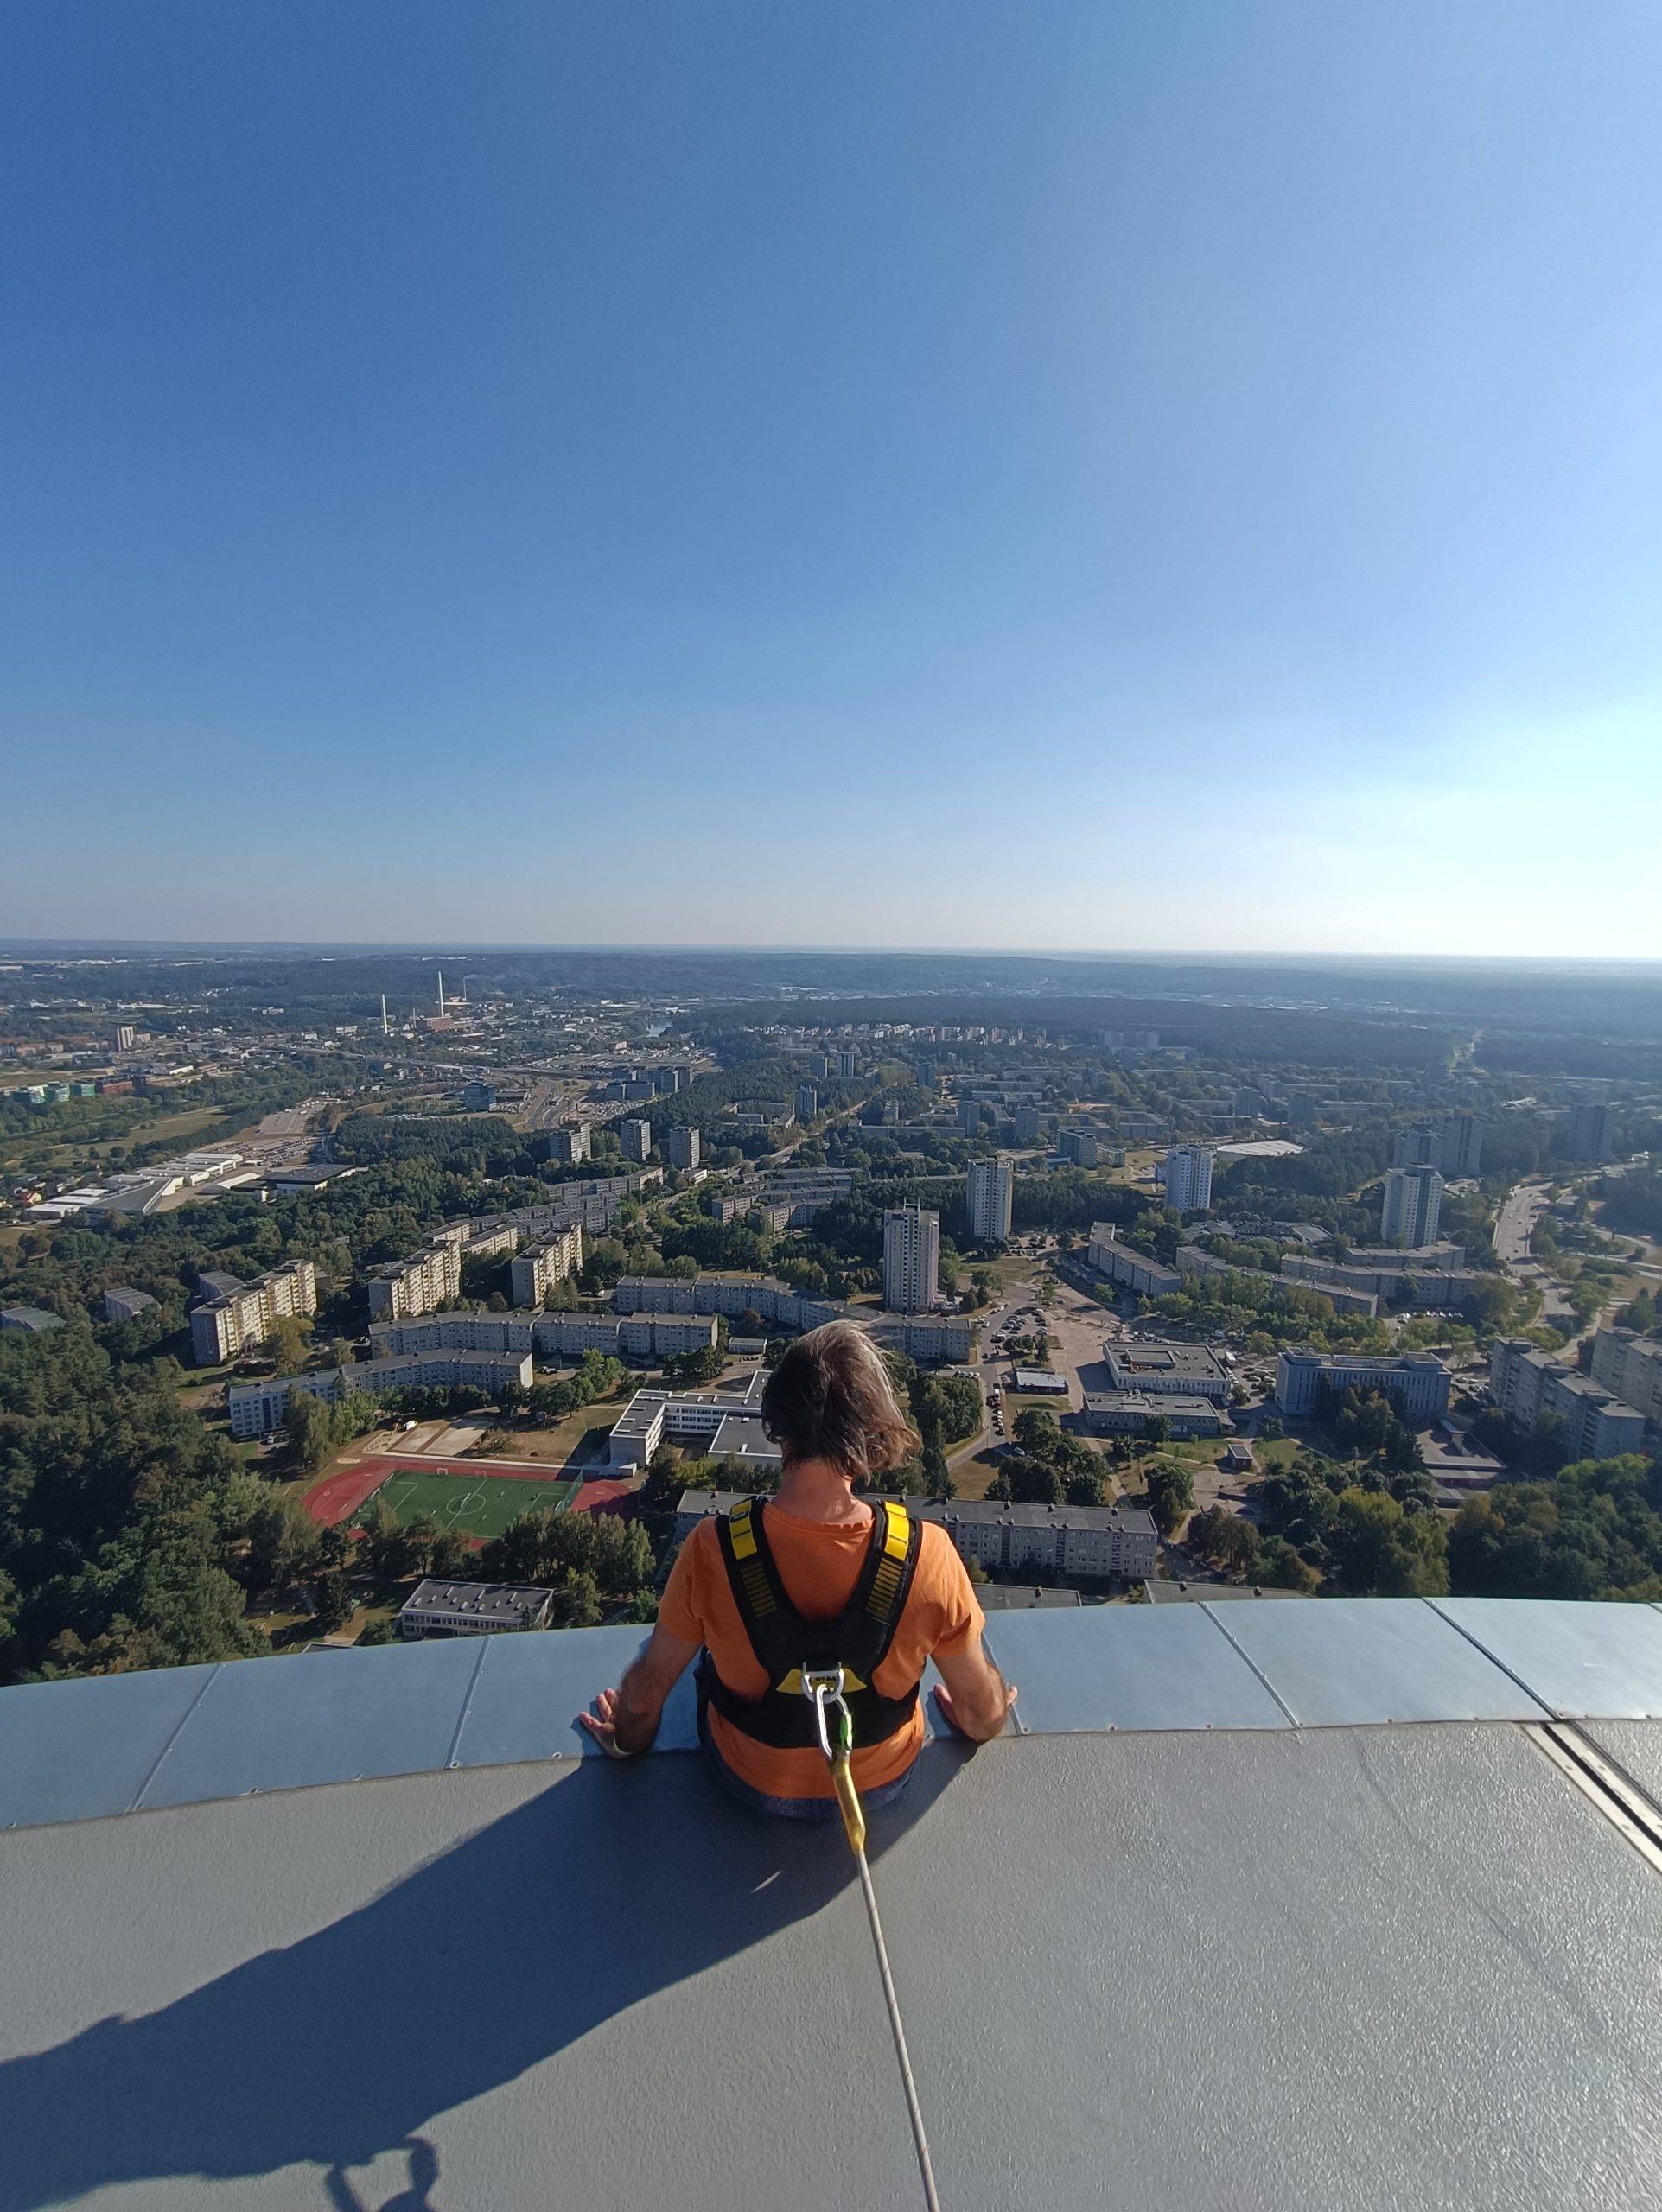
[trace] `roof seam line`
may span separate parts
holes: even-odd
[[[141,1809],[144,1797],[165,1761],[226,1662],[215,1663],[172,1731],[150,1766],[137,1790],[125,1809],[130,1812]]]
[[[1207,1604],[1202,1602],[1199,1609],[1207,1618],[1248,1667],[1294,1728],[1302,1726],[1297,1716],[1261,1669]]]
[[[469,1714],[474,1691],[484,1668],[494,1639],[487,1635],[479,1637],[479,1653],[466,1688],[444,1763],[447,1770],[455,1765],[462,1734]]]
[[[1535,1703],[1544,1715],[1549,1718],[1563,1718],[1558,1709],[1536,1693],[1528,1682],[1491,1650],[1461,1623],[1438,1605],[1434,1598],[1425,1597],[1419,1600],[1439,1618],[1459,1633],[1492,1664],[1496,1667]]]

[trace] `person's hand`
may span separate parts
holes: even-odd
[[[936,1683],[933,1691],[935,1702],[942,1716],[952,1732],[970,1741],[982,1740],[972,1737],[961,1726],[956,1714],[951,1693],[944,1683]],[[1004,1722],[1016,1700],[1018,1693],[1016,1687],[1007,1686],[1004,1712],[995,1734],[1002,1732]]]
[[[596,1740],[603,1751],[612,1758],[621,1759],[633,1756],[619,1747],[616,1736],[617,1688],[612,1688],[602,1691],[595,1697],[592,1709],[579,1713],[578,1721]]]

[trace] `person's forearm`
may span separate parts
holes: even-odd
[[[987,1665],[990,1680],[984,1697],[977,1697],[970,1711],[956,1710],[955,1714],[958,1725],[971,1740],[979,1743],[990,1741],[1003,1731],[1011,1702],[1009,1688],[998,1668],[989,1659]]]
[[[655,1739],[662,1713],[662,1700],[653,1695],[641,1681],[642,1669],[637,1662],[626,1670],[619,1684],[615,1720],[615,1738],[619,1751],[629,1756],[649,1749]]]

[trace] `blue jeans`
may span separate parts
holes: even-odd
[[[776,1796],[760,1791],[733,1772],[713,1742],[707,1720],[707,1700],[701,1695],[698,1708],[698,1734],[716,1778],[729,1794],[751,1809],[785,1818],[809,1821],[822,1821],[839,1818],[839,1808],[836,1798],[799,1798]],[[901,1775],[876,1789],[861,1791],[862,1802],[869,1812],[895,1802],[908,1785],[916,1769],[916,1760]]]

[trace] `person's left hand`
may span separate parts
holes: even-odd
[[[591,1709],[581,1713],[576,1718],[610,1757],[621,1759],[632,1756],[619,1747],[616,1738],[617,1688],[610,1688],[597,1693]]]

